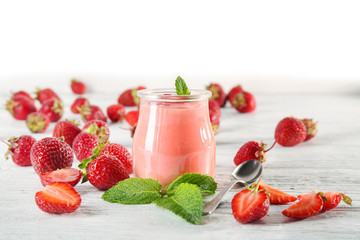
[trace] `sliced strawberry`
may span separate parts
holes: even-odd
[[[259,189],[264,189],[269,195],[269,197],[270,203],[275,204],[287,204],[287,203],[296,201],[297,199],[296,197],[289,194],[283,192],[277,189],[271,187],[265,183],[261,181]]]
[[[283,211],[282,214],[285,216],[295,218],[302,219],[313,216],[320,212],[323,206],[323,203],[322,192],[316,193],[315,190],[314,191],[308,194],[302,195],[299,199],[299,201]]]
[[[73,212],[80,206],[81,202],[81,198],[79,194],[75,190],[73,187],[66,183],[54,182],[56,183],[51,183],[47,185],[44,189],[36,193],[35,197],[35,201],[37,205],[42,211],[56,214],[69,213]]]
[[[82,174],[80,170],[72,168],[67,168],[63,169],[59,169],[54,171],[44,173],[39,175],[42,185],[45,186],[51,183],[56,182],[62,182],[67,183],[73,187],[80,181]]]
[[[323,195],[325,199],[324,200],[323,209],[321,210],[325,211],[330,210],[338,206],[341,201],[344,201],[346,204],[351,205],[352,203],[352,199],[344,194],[343,193],[335,192],[327,192],[323,194]]]
[[[139,111],[137,110],[133,110],[135,111],[129,111],[125,116],[126,121],[128,122],[130,126],[134,127],[137,124],[139,116]]]

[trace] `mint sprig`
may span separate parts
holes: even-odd
[[[175,81],[175,83],[176,91],[177,95],[190,95],[191,93],[188,88],[184,80],[183,80],[179,75]]]

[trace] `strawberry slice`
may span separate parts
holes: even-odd
[[[351,205],[352,203],[352,199],[344,194],[343,193],[335,192],[327,192],[323,194],[323,195],[325,199],[324,200],[323,209],[321,210],[325,211],[330,210],[338,206],[341,201],[344,201],[346,204]]]
[[[56,214],[69,213],[73,212],[80,206],[81,202],[81,198],[79,194],[75,190],[73,187],[66,183],[54,182],[56,183],[51,183],[47,185],[44,189],[36,193],[35,197],[35,201],[37,205],[42,211]]]
[[[48,172],[46,172],[40,175],[40,179],[43,186],[45,186],[51,183],[56,182],[60,182],[67,183],[73,187],[80,181],[82,174],[80,170],[73,168],[67,168],[63,169],[59,169],[54,171]]]
[[[264,189],[269,195],[269,197],[270,203],[275,204],[287,204],[287,203],[296,201],[297,199],[296,197],[289,194],[283,192],[277,189],[271,187],[265,183],[263,182],[261,182],[259,187],[260,189]]]
[[[128,122],[130,126],[134,127],[137,124],[139,116],[139,111],[137,110],[133,110],[135,111],[129,111],[125,116],[126,121]]]
[[[311,193],[303,195],[299,198],[299,201],[283,211],[282,214],[285,216],[294,218],[303,219],[308,217],[313,216],[320,212],[323,206],[323,200],[322,196],[323,194],[322,192],[316,193],[314,189]]]

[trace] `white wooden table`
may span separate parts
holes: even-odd
[[[360,233],[360,116],[360,86],[352,91],[327,94],[319,94],[315,92],[291,94],[287,93],[276,94],[264,91],[255,94],[258,106],[255,112],[250,114],[239,114],[228,106],[222,110],[221,125],[216,139],[217,145],[217,173],[218,191],[230,180],[229,175],[234,167],[233,158],[239,147],[244,143],[251,140],[266,142],[270,145],[273,141],[274,130],[278,121],[287,116],[315,118],[318,122],[319,133],[314,139],[294,147],[287,148],[277,145],[267,156],[267,161],[264,165],[263,180],[274,187],[294,195],[308,193],[314,189],[321,191],[341,191],[353,198],[353,206],[349,207],[342,203],[336,209],[298,222],[287,218],[280,213],[288,206],[271,205],[269,212],[263,219],[251,224],[241,224],[233,218],[230,204],[233,197],[240,189],[232,189],[224,201],[212,215],[203,217],[201,225],[191,225],[172,213],[153,205],[129,205],[111,204],[100,199],[102,193],[88,183],[76,185],[76,190],[81,194],[82,203],[79,209],[71,214],[55,215],[44,213],[37,208],[34,199],[35,192],[43,188],[32,167],[18,167],[11,160],[5,161],[3,157],[7,147],[2,143],[0,148],[0,239],[159,239],[347,239],[360,239]],[[0,138],[4,139],[29,133],[23,122],[14,120],[2,107],[0,111]],[[90,101],[104,108],[115,102],[122,87],[105,92],[88,94]],[[132,142],[129,132],[121,129],[115,124],[110,124],[111,133],[110,141],[124,144],[130,151]],[[69,107],[75,98],[66,85],[62,89],[57,90],[67,106],[64,118],[79,119],[79,116],[71,113]],[[51,124],[46,133],[34,135],[37,140],[50,135],[55,124]],[[3,87],[0,91],[0,103],[4,103],[9,94]],[[22,89],[21,83],[11,89],[16,90]],[[75,160],[74,167],[79,163]]]

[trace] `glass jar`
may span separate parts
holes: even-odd
[[[191,95],[177,95],[175,89],[147,89],[136,92],[140,99],[140,111],[139,118],[133,140],[132,150],[134,165],[134,172],[137,177],[144,178],[157,179],[164,188],[179,176],[185,173],[195,173],[206,174],[213,177],[215,176],[215,162],[216,148],[214,135],[209,118],[208,99],[211,96],[211,92],[206,90],[191,90]]]

